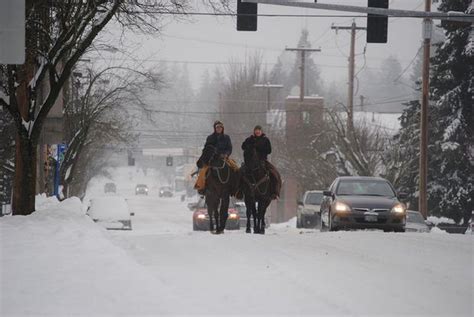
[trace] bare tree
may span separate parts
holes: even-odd
[[[84,85],[81,85],[80,79],[76,77],[73,87],[72,97],[65,107],[68,141],[68,146],[61,168],[61,176],[66,190],[69,185],[73,183],[79,184],[79,188],[73,194],[82,194],[82,187],[85,183],[83,179],[86,175],[77,175],[77,170],[83,165],[87,166],[91,161],[90,157],[93,152],[89,155],[89,160],[82,160],[83,152],[91,148],[97,149],[98,145],[109,145],[114,144],[122,146],[134,140],[134,135],[131,131],[134,123],[132,119],[135,114],[149,111],[147,103],[143,100],[144,90],[159,90],[161,86],[161,76],[150,71],[141,71],[127,67],[119,66],[111,66],[98,71],[88,69]]]
[[[35,190],[37,145],[46,118],[68,80],[76,63],[105,27],[113,20],[122,27],[136,31],[155,32],[159,30],[162,22],[160,12],[185,12],[188,6],[188,0],[125,1],[121,0],[86,0],[82,1],[70,0],[59,1],[39,0],[26,0],[26,60],[24,65],[0,65],[0,105],[10,113],[14,120],[17,132],[13,205],[13,213],[25,215],[32,213],[35,208]],[[38,100],[38,88],[46,83],[48,88],[43,100]]]
[[[327,111],[327,118],[329,119],[331,130],[330,129],[332,144],[332,148],[328,155],[333,154],[337,163],[338,173],[341,175],[349,175],[372,176],[378,175],[382,171],[383,153],[386,147],[386,142],[388,138],[385,132],[377,126],[372,126],[363,120],[355,123],[354,127],[351,131],[347,131],[345,120],[338,111]]]

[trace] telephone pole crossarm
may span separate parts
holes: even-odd
[[[300,100],[302,103],[304,99],[305,79],[305,61],[306,53],[318,52],[322,52],[320,48],[316,49],[305,47],[290,48],[286,47],[284,51],[293,51],[300,52],[301,54],[300,76]]]
[[[320,47],[319,49],[307,48],[302,47],[298,48],[287,48],[286,46],[285,50],[288,51],[296,51],[313,52],[321,52],[321,51]]]

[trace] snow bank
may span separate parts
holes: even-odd
[[[448,234],[448,232],[437,227],[433,227],[430,231],[430,233],[437,234]]]
[[[453,219],[445,217],[442,217],[430,216],[426,219],[431,222],[435,225],[438,225],[442,223],[449,224],[455,224],[455,222]]]
[[[41,194],[40,194],[35,197],[35,208],[38,212],[38,210],[43,210],[54,206],[58,204],[59,202],[56,196],[52,196],[48,197],[45,193]]]
[[[85,216],[78,198],[68,199],[60,203],[44,196],[39,196],[38,205],[40,210],[29,216],[17,216],[0,219],[0,316],[26,316],[31,315],[56,316],[79,315],[83,316],[161,314],[168,313],[163,306],[163,302],[171,302],[162,283],[151,276],[139,265],[127,256],[125,252],[111,243],[105,236],[106,231],[93,223],[89,217]]]

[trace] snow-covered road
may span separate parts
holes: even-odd
[[[167,292],[180,298],[180,304],[172,311],[177,314],[303,314],[368,315],[396,315],[409,314],[422,315],[473,316],[473,236],[439,234],[399,234],[368,231],[325,233],[309,230],[299,230],[283,225],[272,226],[265,236],[228,231],[223,235],[217,236],[204,232],[192,232],[192,214],[183,203],[175,199],[161,199],[149,197],[129,197],[129,205],[135,213],[132,232],[109,231],[108,236],[167,287]]]

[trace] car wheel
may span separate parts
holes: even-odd
[[[194,222],[193,223],[193,231],[198,231],[198,228]]]
[[[301,221],[300,217],[297,217],[296,225],[296,229],[297,227],[298,229],[302,227],[301,225]]]
[[[394,232],[404,232],[407,230],[404,228],[396,228],[395,227]]]

